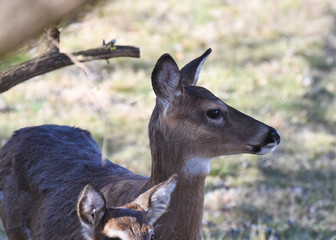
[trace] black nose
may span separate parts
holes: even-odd
[[[273,141],[276,142],[277,146],[280,142],[280,138],[281,139],[279,134],[277,130],[273,129],[272,130],[270,133],[270,136]]]

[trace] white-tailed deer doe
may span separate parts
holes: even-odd
[[[67,198],[69,194],[79,194],[79,186],[91,183],[99,189],[106,199],[106,207],[121,206],[136,199],[143,192],[164,181],[174,174],[178,174],[178,183],[172,195],[168,210],[154,225],[157,238],[167,240],[177,239],[190,240],[201,239],[200,232],[204,199],[204,187],[205,179],[210,170],[209,166],[212,158],[223,155],[244,153],[265,154],[273,150],[280,141],[280,137],[276,130],[230,107],[205,88],[195,86],[202,66],[211,51],[210,48],[200,57],[192,61],[180,70],[171,56],[165,53],[158,61],[152,73],[152,84],[156,97],[156,104],[149,123],[149,136],[152,159],[151,178],[141,176],[108,161],[104,167],[101,163],[102,156],[100,147],[88,132],[66,126],[46,125],[22,129],[16,132],[11,139],[0,151],[0,187],[2,192],[0,212],[7,234],[20,234],[30,240],[31,230],[37,225],[47,239],[65,239],[54,235],[65,236],[72,234],[70,239],[80,239],[79,224],[75,211],[76,202]],[[67,209],[60,209],[58,205],[67,201]]]

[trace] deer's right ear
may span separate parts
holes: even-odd
[[[164,102],[169,102],[178,96],[182,93],[182,88],[181,75],[177,65],[173,59],[169,54],[163,54],[157,62],[152,73],[152,83],[153,89],[158,99]]]
[[[167,211],[170,202],[171,196],[177,184],[177,174],[174,174],[167,180],[155,186],[139,196],[134,202],[140,206],[145,211],[145,215],[148,221],[152,226],[157,220],[163,214]]]
[[[201,56],[195,59],[189,63],[181,69],[181,76],[183,84],[187,86],[195,86],[198,80],[199,74],[203,64],[211,52],[213,50],[210,48],[204,52]]]
[[[106,202],[104,197],[99,190],[96,189],[93,185],[89,184],[85,186],[85,187],[80,194],[80,195],[77,202],[77,212],[80,222],[84,225],[89,228],[93,228],[94,227],[100,222],[103,217],[105,213],[106,206]]]

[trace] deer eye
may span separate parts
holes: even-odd
[[[220,117],[221,113],[219,109],[213,109],[206,111],[206,116],[211,119],[218,119]]]

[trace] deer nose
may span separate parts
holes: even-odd
[[[270,137],[277,145],[279,144],[281,139],[279,134],[277,130],[273,129],[272,130],[270,133]]]

